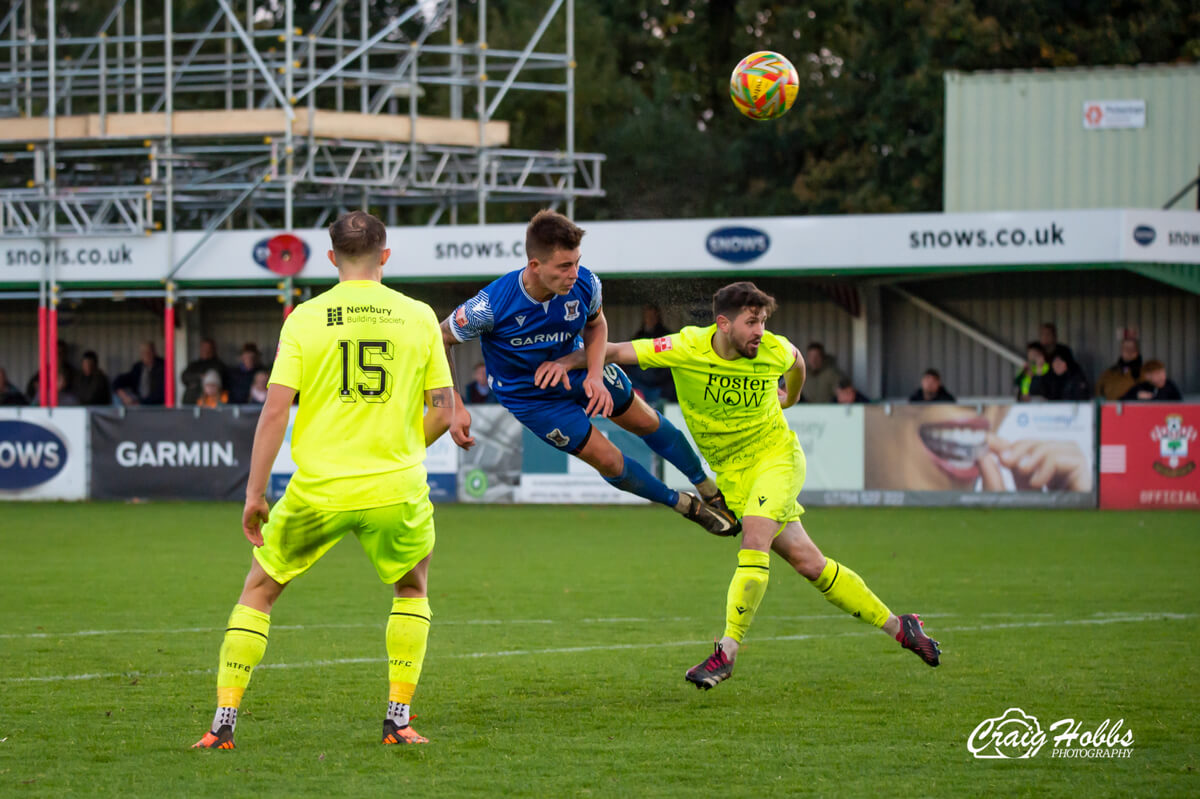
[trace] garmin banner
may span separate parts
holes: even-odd
[[[256,408],[247,413],[234,406],[223,410],[118,409],[111,411],[92,411],[90,423],[91,459],[91,496],[95,499],[193,499],[243,501],[250,467],[250,458],[257,419]]]
[[[84,500],[87,496],[87,410],[80,408],[47,409],[35,408],[0,408],[0,500]]]
[[[908,214],[579,222],[586,230],[582,263],[603,276],[666,274],[794,273],[829,270],[881,270],[938,267],[991,267],[1007,265],[1113,264],[1128,261],[1200,264],[1200,214],[1190,211],[1145,211],[1133,209],[1079,209],[1075,210],[934,214]],[[180,283],[277,282],[286,276],[309,282],[334,282],[337,273],[328,260],[329,239],[325,229],[291,231],[222,231],[205,238],[201,231],[175,232],[176,254],[199,248],[175,276]],[[59,283],[158,283],[168,276],[166,233],[141,237],[73,237],[56,240],[7,238],[0,241],[0,283],[37,284],[45,264],[54,265]],[[392,227],[387,242],[395,254],[386,271],[390,277],[449,279],[492,277],[525,264],[524,224]]]

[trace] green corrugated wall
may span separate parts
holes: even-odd
[[[947,212],[1115,207],[1159,208],[1200,171],[1200,65],[1152,66],[945,74],[945,134],[944,207]],[[1146,128],[1140,129],[1084,130],[1082,118],[1084,101],[1141,99],[1146,101]],[[1174,206],[1178,209],[1196,209],[1197,197],[1195,188]]]

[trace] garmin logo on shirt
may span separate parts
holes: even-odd
[[[514,347],[529,346],[543,344],[549,344],[573,340],[575,333],[563,332],[544,334],[539,334],[523,337],[514,337],[510,339],[510,345]]]
[[[778,381],[767,378],[717,375],[710,373],[704,391],[704,398],[715,403],[732,406],[760,407],[768,389],[776,385]]]

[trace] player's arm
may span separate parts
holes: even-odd
[[[603,374],[606,358],[608,326],[602,308],[598,308],[585,325],[582,334],[587,365],[587,373],[583,385],[588,401],[585,411],[589,416],[599,415],[606,417],[612,412],[612,396],[604,385]]]
[[[268,387],[266,400],[262,407],[256,429],[251,457],[251,464],[243,516],[243,531],[247,539],[256,547],[264,545],[260,526],[267,521],[269,513],[266,497],[266,490],[271,468],[279,451],[286,432],[291,408],[296,392],[293,388],[272,382]]]
[[[452,386],[450,391],[448,429],[455,444],[465,449],[472,447],[476,441],[470,434],[471,415],[461,400],[458,390],[453,348],[462,342],[453,329],[454,315],[463,311],[461,307],[440,323],[442,341],[451,374]],[[429,441],[427,428],[427,442]]]
[[[784,375],[785,384],[786,388],[780,391],[780,404],[785,408],[794,405],[798,400],[806,378],[806,368],[804,360],[798,349],[793,346],[794,364]]]
[[[430,446],[448,430],[453,419],[456,391],[452,386],[428,390],[424,392],[425,398],[426,412],[423,418],[423,424],[426,447]]]
[[[548,388],[562,383],[566,389],[570,390],[568,372],[584,368],[588,365],[586,349],[579,349],[553,361],[544,362],[538,368],[535,374],[535,384],[541,388]],[[607,342],[605,349],[605,363],[615,363],[623,365],[638,365],[638,359],[631,342]]]

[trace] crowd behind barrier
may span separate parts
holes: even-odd
[[[1200,470],[1196,470],[1200,403],[1063,402],[1025,404],[1008,400],[952,403],[799,404],[784,413],[807,453],[807,479],[802,504],[888,506],[910,505],[1200,509]],[[0,408],[0,500],[168,499],[241,500],[247,478],[258,407],[233,405],[217,408]],[[639,501],[611,487],[588,467],[535,437],[498,404],[475,407],[473,432],[478,444],[468,452],[457,449],[446,435],[431,448],[426,462],[432,499],[439,502],[613,503]],[[668,464],[659,463],[639,439],[600,419],[596,425],[631,457],[661,471],[667,484],[686,489],[688,481]],[[272,469],[270,493],[280,495],[293,471],[288,438]],[[665,416],[686,430],[678,405],[666,405]]]

